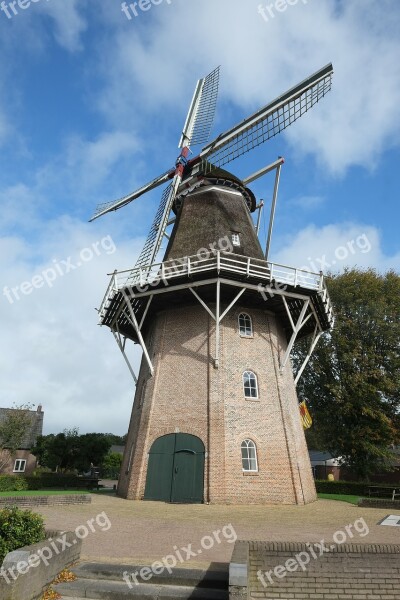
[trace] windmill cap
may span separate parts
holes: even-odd
[[[244,185],[243,181],[230,172],[214,165],[208,161],[204,161],[198,166],[196,166],[185,173],[184,178],[181,185],[184,186],[186,181],[191,175],[195,175],[198,182],[198,186],[209,185],[219,185],[237,189],[243,195],[250,212],[254,212],[256,208],[256,199],[252,191]],[[178,192],[178,198],[180,195]]]

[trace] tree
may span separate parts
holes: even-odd
[[[91,465],[97,466],[101,465],[111,446],[112,445],[108,438],[103,434],[90,433],[79,436],[79,452],[75,461],[75,467],[80,471],[88,471]]]
[[[71,429],[65,429],[63,433],[40,436],[37,441],[36,447],[32,449],[32,453],[37,457],[40,465],[51,469],[55,471],[65,471],[75,469],[75,463],[79,454],[79,433],[77,428]]]
[[[327,283],[335,311],[336,321],[333,331],[323,336],[298,385],[299,396],[308,400],[313,418],[314,425],[307,436],[309,445],[316,449],[325,450],[342,459],[360,478],[366,478],[372,473],[383,468],[390,469],[393,456],[389,448],[400,441],[400,276],[393,272],[381,276],[373,270],[362,271],[353,268],[340,275],[329,276]],[[295,365],[299,366],[305,354],[305,344],[301,344],[294,356]]]
[[[33,406],[29,404],[15,406],[11,409],[7,410],[4,417],[0,422],[0,471],[4,468],[15,455],[16,451],[21,448],[32,426],[32,420],[30,412]]]
[[[55,435],[53,434],[39,437],[36,446],[32,451],[37,457],[41,466],[56,470],[64,471],[77,469],[79,471],[89,471],[92,464],[96,466],[101,464],[111,446],[111,443],[106,434],[91,433],[80,435],[77,428],[74,428]]]
[[[108,452],[103,461],[102,468],[102,473],[103,477],[113,478],[118,478],[120,471],[122,463],[122,455],[118,453],[114,452]]]

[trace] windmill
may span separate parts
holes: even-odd
[[[295,387],[321,335],[333,326],[333,313],[323,275],[269,262],[269,252],[283,158],[241,180],[222,167],[279,134],[317,103],[331,90],[333,69],[330,63],[225,133],[208,142],[215,113],[219,82],[219,67],[198,81],[179,142],[180,153],[174,166],[134,192],[118,200],[98,206],[91,220],[113,212],[166,183],[151,229],[134,268],[113,273],[99,310],[100,324],[110,328],[135,381],[136,391],[118,491],[122,497],[185,502],[269,502],[306,503],[315,499],[315,490],[299,412]],[[276,170],[266,250],[262,250],[257,238],[263,201],[258,204],[248,184]],[[295,340],[302,337],[311,339],[308,354],[295,379],[288,365]],[[144,353],[138,377],[125,352],[128,340],[139,343]],[[163,239],[169,240],[161,263],[157,259]],[[198,155],[190,159],[191,146],[205,144]],[[250,215],[259,209],[257,227]]]

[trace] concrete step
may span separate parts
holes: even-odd
[[[155,574],[150,572],[151,577],[145,582],[139,573],[144,566],[118,565],[99,563],[83,563],[72,569],[77,577],[76,581],[59,584],[55,588],[64,600],[86,600],[90,599],[115,600],[133,598],[140,600],[228,600],[229,565],[220,564],[211,569],[164,569],[162,573]],[[147,571],[144,576],[149,576]]]
[[[219,589],[227,589],[229,580],[229,564],[220,564],[211,569],[175,568],[167,570],[166,568],[160,573],[151,573],[151,577],[146,581],[141,577],[140,573],[144,565],[125,565],[101,563],[83,563],[72,569],[77,578],[82,579],[86,579],[84,578],[120,581],[124,580],[123,576],[128,575],[133,585],[136,583],[143,584],[179,585],[195,587],[205,587]]]
[[[81,579],[73,582],[65,583],[55,586],[56,591],[60,594],[67,600],[82,598],[94,600],[120,600],[132,598],[138,600],[228,600],[229,595],[227,590],[204,588],[198,588],[190,586],[174,585],[159,585],[150,583],[135,585],[131,588],[124,582],[103,580],[99,579]]]

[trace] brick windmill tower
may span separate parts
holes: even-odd
[[[322,274],[274,264],[268,260],[282,158],[242,181],[221,167],[279,133],[320,100],[331,89],[332,65],[327,66],[203,148],[198,156],[188,161],[189,146],[208,141],[217,99],[219,68],[198,82],[179,146],[183,148],[174,168],[121,200],[99,206],[93,219],[121,207],[163,183],[172,180],[164,192],[147,241],[133,271],[114,272],[99,311],[101,324],[110,328],[135,380],[136,390],[118,490],[118,494],[124,498],[181,502],[305,504],[316,499],[315,489],[296,394],[296,383],[321,334],[333,326],[332,310]],[[275,171],[275,185],[266,251],[261,248],[258,237],[262,201],[259,205],[247,185],[270,171]],[[297,338],[310,337],[308,358],[294,377],[289,355]],[[137,377],[124,350],[129,340],[142,347],[143,357]],[[169,239],[164,256],[156,263],[163,237]],[[252,214],[258,210],[257,226]]]

